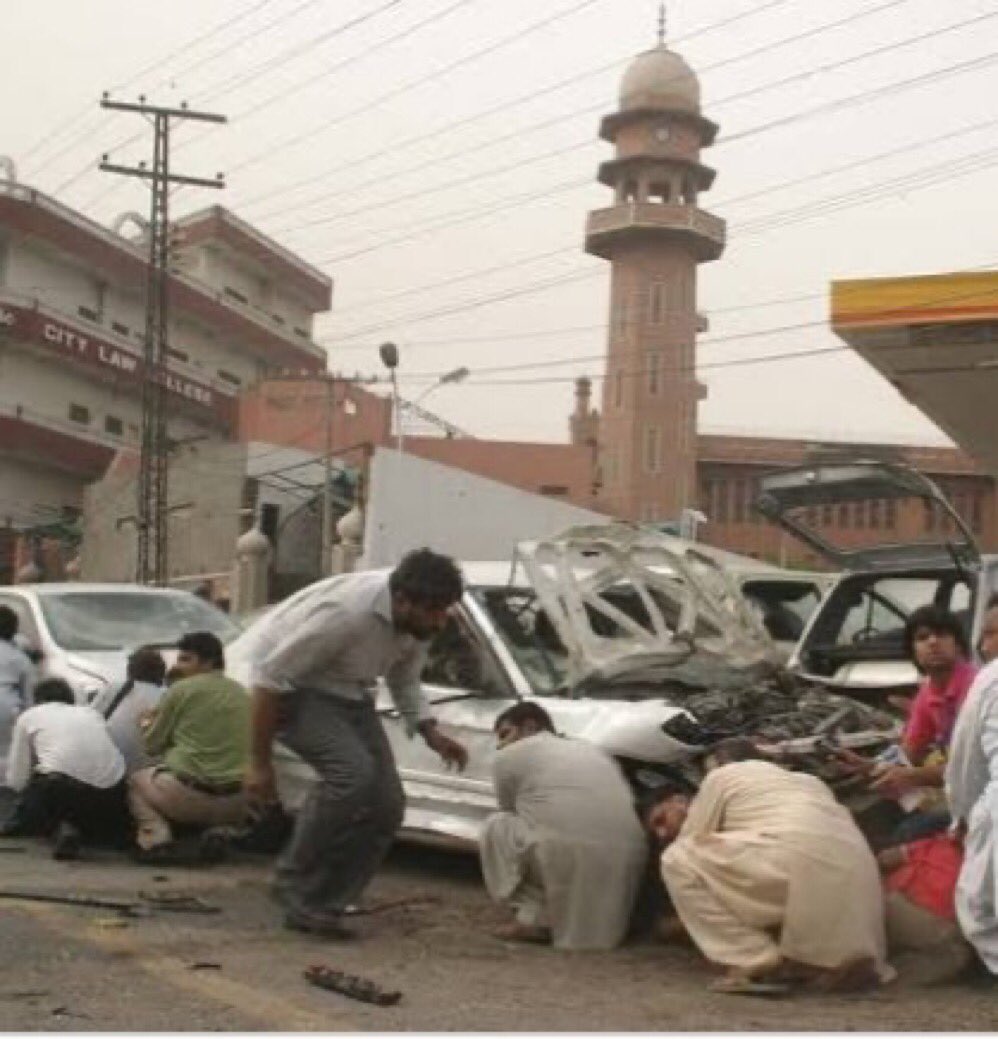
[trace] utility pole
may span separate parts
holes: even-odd
[[[146,282],[146,319],[144,343],[144,373],[142,403],[142,433],[137,502],[137,542],[136,579],[139,583],[165,585],[168,577],[168,444],[166,365],[168,335],[169,237],[169,188],[175,184],[215,188],[225,187],[221,173],[212,180],[172,173],[169,166],[170,119],[191,119],[204,122],[225,123],[226,116],[190,110],[184,102],[179,109],[150,105],[141,96],[138,103],[112,101],[106,91],[100,102],[102,108],[150,116],[154,132],[153,164],[150,170],[144,162],[133,168],[108,162],[106,154],[99,166],[102,171],[149,180],[151,188],[151,212],[149,226],[149,257]]]

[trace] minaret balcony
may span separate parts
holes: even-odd
[[[586,251],[606,259],[611,259],[618,246],[649,240],[663,241],[671,237],[679,244],[685,245],[699,262],[716,260],[723,253],[726,242],[726,222],[694,206],[679,203],[645,202],[629,202],[593,211],[588,216],[586,230]]]

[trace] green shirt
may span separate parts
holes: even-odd
[[[241,780],[248,762],[250,743],[250,699],[244,687],[218,670],[178,681],[167,690],[158,706],[153,723],[145,734],[145,745],[150,754],[162,757],[162,763],[172,771],[207,783],[220,784]]]

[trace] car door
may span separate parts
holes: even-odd
[[[445,631],[431,643],[422,677],[424,692],[442,729],[465,746],[470,759],[463,774],[447,768],[438,755],[428,748],[420,736],[410,737],[384,683],[379,683],[378,711],[392,747],[407,796],[405,827],[406,831],[471,842],[475,841],[482,818],[493,808],[492,762],[495,750],[494,723],[497,716],[517,699],[517,691],[470,610],[463,604],[456,609]]]

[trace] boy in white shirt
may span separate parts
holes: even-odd
[[[58,859],[77,859],[82,842],[119,841],[128,824],[124,779],[126,763],[108,733],[104,718],[90,706],[75,706],[72,689],[60,678],[39,682],[34,691],[35,705],[22,713],[14,726],[7,771],[7,785],[21,794],[13,813],[0,832],[2,836],[54,836],[53,856]]]

